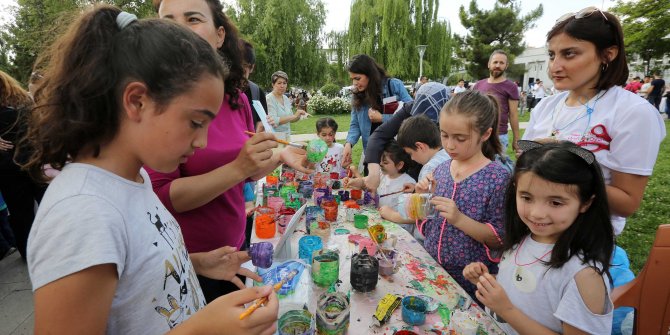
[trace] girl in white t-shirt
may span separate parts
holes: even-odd
[[[531,141],[520,141],[519,145],[524,151],[517,161],[513,177],[506,192],[506,214],[503,252],[497,276],[490,275],[484,263],[477,262],[469,264],[463,271],[464,277],[477,286],[476,297],[503,326],[508,334],[610,334],[611,330],[613,306],[609,296],[610,288],[609,263],[614,247],[614,236],[609,217],[608,202],[601,170],[593,153],[567,141],[543,144]]]
[[[404,185],[409,184],[416,184],[415,180],[405,172],[412,163],[410,156],[404,150],[395,140],[390,140],[385,146],[380,162],[380,166],[382,174],[379,185],[377,189],[377,193],[380,197],[379,204],[379,211],[382,218],[397,223],[411,234],[414,230],[414,220],[409,219],[403,209],[404,204],[401,200],[402,193],[398,193],[404,190]]]
[[[336,172],[341,175],[343,174],[344,170],[341,163],[344,146],[343,145],[335,142],[338,125],[335,120],[329,117],[324,117],[317,120],[316,125],[317,136],[326,142],[328,146],[328,152],[322,161],[318,163],[315,169],[318,172]]]
[[[206,306],[197,275],[243,284],[235,277],[237,273],[261,280],[258,275],[239,266],[250,258],[247,253],[223,246],[208,252],[188,253],[179,225],[153,191],[149,177],[143,166],[166,173],[173,171],[207,143],[207,128],[218,113],[224,96],[225,65],[209,43],[192,32],[168,20],[156,19],[141,20],[112,6],[98,5],[82,14],[49,50],[44,81],[35,93],[36,108],[29,121],[26,141],[32,146],[25,166],[36,178],[44,178],[43,165],[49,164],[62,172],[52,181],[37,212],[28,243],[28,265],[35,299],[35,333],[76,334],[200,333],[273,334],[276,328],[278,301],[271,287],[247,288],[218,298]],[[239,320],[245,304],[266,296],[270,302],[243,320]]]

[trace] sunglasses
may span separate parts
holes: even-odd
[[[590,6],[590,7],[585,8],[576,13],[568,13],[563,15],[556,20],[556,24],[564,21],[572,17],[576,19],[580,19],[585,18],[591,16],[594,12],[599,12],[605,20],[605,21],[609,21],[607,17],[604,13],[604,12],[594,6]]]

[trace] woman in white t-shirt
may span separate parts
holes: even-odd
[[[523,139],[541,139],[568,140],[593,152],[601,165],[607,186],[607,194],[612,214],[612,224],[617,235],[621,233],[625,225],[625,218],[631,215],[638,209],[658,154],[659,146],[666,133],[664,124],[658,112],[645,100],[621,87],[626,81],[629,72],[624,48],[623,33],[618,19],[613,15],[590,6],[577,13],[567,14],[560,18],[548,34],[549,72],[557,90],[565,91],[544,99],[534,109]]]

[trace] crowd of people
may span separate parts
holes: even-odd
[[[353,87],[351,119],[345,144],[336,143],[337,121],[328,117],[317,120],[315,134],[329,146],[325,159],[317,164],[308,164],[305,151],[291,146],[277,148],[276,138],[290,140],[291,124],[307,117],[307,93],[287,97],[289,74],[279,70],[271,75],[272,91],[266,94],[248,78],[256,66],[253,46],[242,39],[218,0],[154,0],[158,18],[141,20],[110,5],[97,5],[84,12],[40,59],[36,86],[27,93],[16,80],[0,72],[2,110],[0,114],[2,165],[0,208],[0,258],[17,250],[27,261],[35,299],[35,332],[121,333],[164,332],[272,334],[277,328],[278,299],[271,287],[244,287],[245,278],[261,281],[259,275],[240,266],[251,259],[246,251],[251,230],[246,203],[253,198],[253,184],[283,163],[303,173],[352,171],[344,186],[390,195],[380,202],[379,215],[409,231],[426,250],[509,333],[611,333],[614,308],[610,298],[615,240],[639,206],[667,130],[658,110],[665,83],[658,75],[645,86],[639,80],[625,85],[629,75],[621,25],[613,14],[592,7],[560,17],[547,35],[549,70],[556,93],[548,96],[541,80],[532,85],[533,110],[524,135],[519,132],[519,111],[524,92],[504,75],[509,65],[507,53],[496,49],[488,61],[489,76],[467,87],[462,79],[452,90],[439,83],[423,80],[412,94],[369,55],[354,55],[347,68]],[[419,221],[410,219],[399,192],[428,194],[439,216]],[[237,318],[248,303],[265,296],[269,301],[245,320]],[[361,139],[364,151],[358,167],[353,167],[352,148]],[[515,157],[505,156],[509,146]]]

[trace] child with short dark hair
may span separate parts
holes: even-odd
[[[412,233],[414,229],[414,222],[406,217],[401,209],[399,199],[402,193],[392,194],[402,191],[406,184],[414,185],[416,182],[412,177],[405,173],[412,162],[409,155],[401,148],[395,140],[391,140],[385,145],[380,164],[382,174],[377,192],[380,197],[379,204],[380,206],[379,211],[382,218],[397,223],[406,230]]]
[[[398,132],[397,139],[398,143],[411,158],[414,161],[423,166],[419,174],[418,180],[425,178],[427,174],[432,172],[438,165],[450,159],[449,155],[442,147],[440,139],[440,131],[438,125],[425,115],[418,115],[406,119],[402,124]]]
[[[341,164],[342,159],[342,155],[344,148],[342,144],[335,142],[338,125],[334,119],[329,117],[324,117],[317,120],[316,125],[317,136],[325,142],[328,146],[328,152],[322,161],[316,165],[316,172],[336,172],[341,175],[343,174],[344,170]]]
[[[593,153],[567,141],[543,144],[530,141],[518,141],[523,153],[518,159],[512,180],[507,187],[505,206],[505,233],[502,258],[497,276],[489,275],[489,268],[481,262],[470,263],[463,271],[463,276],[477,286],[476,298],[497,316],[507,334],[571,333],[611,334],[613,307],[609,296],[610,286],[609,264],[614,248],[614,232],[611,222],[607,194],[601,169]]]

